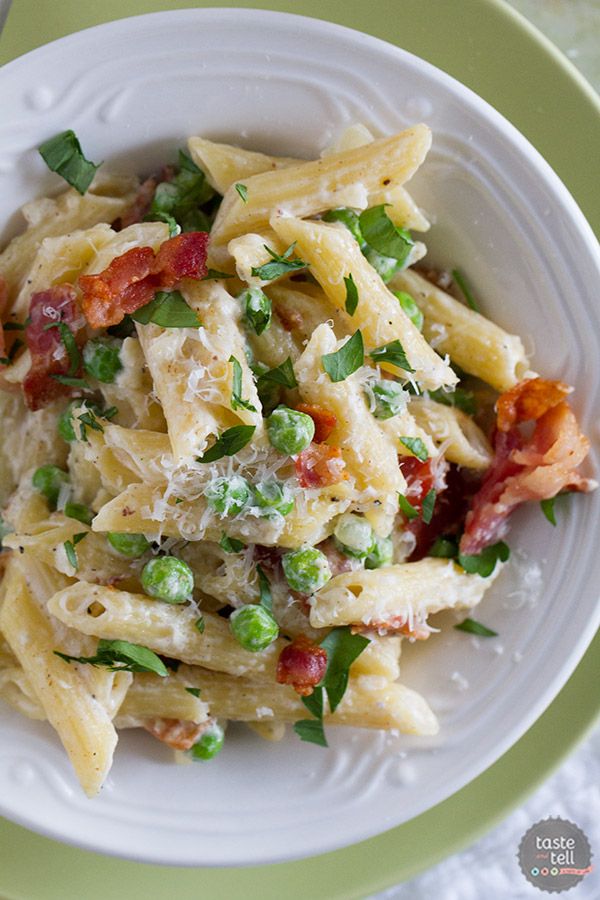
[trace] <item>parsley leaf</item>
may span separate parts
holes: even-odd
[[[415,371],[411,366],[406,356],[403,346],[399,340],[395,340],[387,344],[374,349],[370,354],[371,359],[378,363],[384,362],[402,369],[410,373]]]
[[[444,558],[448,559],[456,557],[458,552],[456,541],[451,538],[438,537],[429,550],[428,555],[437,558]]]
[[[316,719],[304,719],[296,722],[293,727],[295,733],[299,736],[302,741],[310,742],[323,747],[328,747],[327,740],[325,734],[322,720]]]
[[[345,343],[338,351],[328,354],[326,354],[321,357],[323,368],[329,376],[332,382],[339,382],[344,380],[363,365],[364,361],[364,346],[361,331],[357,330]]]
[[[205,629],[205,621],[203,617],[202,616],[197,619],[196,619],[194,623],[194,627],[197,629],[200,634],[204,633]]]
[[[64,542],[64,547],[67,558],[72,567],[76,570],[78,569],[78,560],[75,548],[79,542],[80,542],[87,536],[88,532],[75,533],[71,540]]]
[[[436,402],[444,405],[460,409],[469,415],[474,415],[476,411],[476,406],[473,392],[460,388],[456,388],[452,391],[445,391],[441,388],[427,392],[429,397]]]
[[[233,367],[233,375],[231,401],[231,407],[235,410],[239,408],[243,408],[249,411],[256,412],[256,408],[247,400],[242,400],[242,370],[241,365],[237,359],[232,355],[229,360]]]
[[[245,184],[239,183],[235,185],[235,189],[240,197],[244,203],[247,203],[248,195],[248,190]]]
[[[222,272],[218,270],[209,268],[206,275],[200,279],[202,281],[207,280],[230,279],[234,277],[234,275]]]
[[[428,452],[426,447],[421,438],[404,436],[400,438],[400,443],[404,445],[419,461],[424,462],[428,459]]]
[[[167,328],[198,328],[201,324],[197,314],[187,303],[179,291],[157,292],[154,298],[131,315],[134,320],[141,324],[152,323]]]
[[[232,456],[240,450],[250,441],[255,430],[255,426],[243,425],[230,427],[223,432],[212,446],[202,456],[195,459],[202,463],[209,463],[218,460],[225,456]]]
[[[266,263],[259,267],[252,267],[251,272],[252,276],[256,277],[264,281],[271,281],[291,271],[306,268],[309,264],[300,259],[291,260],[289,259],[295,248],[297,242],[293,242],[282,255],[276,253],[266,245],[263,245],[265,250],[269,253],[273,261]]]
[[[121,640],[113,640],[99,639],[96,655],[91,657],[73,657],[54,650],[54,653],[68,663],[72,661],[84,664],[88,664],[98,667],[105,667],[113,671],[151,672],[163,677],[168,675],[165,665],[155,653],[146,647]]]
[[[68,354],[70,364],[67,375],[71,376],[75,375],[81,364],[81,355],[73,333],[66,323],[62,322],[53,322],[44,326],[44,331],[57,328],[59,332],[60,338]]]
[[[175,237],[181,233],[181,228],[173,216],[165,212],[154,212],[156,213],[149,214],[145,217],[145,221],[161,221],[167,224],[169,228],[169,238]]]
[[[455,629],[480,636],[489,637],[493,637],[498,635],[498,633],[471,618],[467,618],[462,622],[453,626]]]
[[[469,307],[474,311],[479,312],[479,308],[465,279],[457,269],[452,269],[452,276],[463,295]]]
[[[359,656],[369,643],[369,639],[359,634],[352,634],[348,627],[335,627],[319,645],[327,651],[327,669],[322,682],[327,694],[331,711],[333,713],[341,701],[347,688],[349,669],[354,660]]]
[[[473,574],[477,574],[483,577],[487,577],[492,574],[498,560],[504,562],[509,558],[510,552],[508,545],[504,542],[500,541],[483,549],[479,554],[473,555],[458,554],[458,562],[466,572]]]
[[[544,515],[549,522],[554,526],[558,525],[557,524],[555,513],[555,503],[556,497],[553,497],[540,501],[540,506]]]
[[[90,525],[94,516],[94,514],[86,505],[72,502],[67,502],[64,507],[64,515],[70,518],[72,518],[84,524]]]
[[[16,331],[23,331],[26,326],[24,323],[10,321],[3,324],[3,329],[5,332]]]
[[[385,203],[363,211],[359,217],[360,230],[364,239],[370,247],[382,255],[395,259],[402,263],[406,260],[414,243],[413,239],[408,231],[394,225],[385,211]]]
[[[432,488],[425,497],[422,502],[421,511],[422,519],[425,524],[430,524],[433,514],[436,498],[436,494],[435,489]]]
[[[418,516],[418,511],[403,494],[399,493],[398,495],[399,499],[399,507],[401,511],[408,521],[412,520]]]
[[[301,697],[301,701],[309,711],[318,719],[322,719],[323,715],[324,701],[324,689],[322,685],[314,687],[311,695]]]
[[[344,277],[344,282],[346,289],[345,309],[350,316],[354,315],[358,305],[359,299],[358,290],[353,278],[352,273],[350,273],[348,277]]]
[[[213,197],[214,192],[208,183],[204,174],[184,151],[179,150],[179,172],[169,181],[164,181],[157,185],[150,208],[149,214],[150,218],[160,217],[164,222],[167,215],[181,225],[183,231],[198,230],[205,230],[207,225],[206,216],[197,207]]]
[[[259,582],[260,600],[260,605],[272,614],[272,597],[270,583],[261,565],[257,565],[256,568]]]
[[[83,196],[91,183],[100,164],[96,165],[85,158],[79,141],[72,130],[66,130],[45,142],[37,149],[51,171],[55,172],[61,176]]]
[[[87,381],[83,378],[64,375],[53,374],[51,377],[58,382],[65,385],[86,390],[91,390],[91,388]]]
[[[245,549],[245,544],[237,539],[228,537],[223,531],[219,544],[219,545],[224,552],[229,553],[238,553]]]
[[[187,687],[184,689],[193,696],[197,698],[199,698],[201,693],[201,688]]]
[[[259,375],[257,382],[257,386],[260,393],[261,383],[270,382],[283,386],[290,389],[297,386],[297,381],[294,373],[292,361],[289,356],[282,364]]]

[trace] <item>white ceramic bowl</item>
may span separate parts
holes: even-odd
[[[410,189],[437,222],[427,239],[433,262],[463,267],[477,289],[484,311],[535,348],[534,364],[540,372],[576,385],[575,406],[590,437],[597,437],[593,411],[599,407],[600,365],[598,356],[600,259],[593,235],[566,189],[532,147],[508,122],[469,90],[425,62],[371,37],[323,22],[269,12],[242,10],[187,10],[128,19],[72,35],[9,64],[0,73],[0,188],[5,214],[12,214],[22,202],[56,187],[35,150],[41,141],[68,127],[77,131],[88,154],[116,170],[151,172],[193,133],[275,153],[311,157],[349,124],[360,121],[384,135],[422,119],[434,129],[434,149]],[[420,813],[453,793],[492,763],[534,722],[568,678],[597,628],[600,557],[597,548],[600,497],[576,498],[553,530],[536,506],[515,514],[510,539],[514,560],[486,598],[480,615],[501,637],[487,642],[450,630],[405,653],[403,681],[424,692],[441,719],[441,735],[431,740],[332,730],[329,752],[290,737],[279,745],[266,744],[246,730],[231,728],[225,751],[209,765],[174,766],[169,752],[142,734],[124,734],[110,779],[99,800],[86,801],[50,728],[21,719],[3,706],[0,712],[0,813],[34,830],[87,848],[146,861],[188,865],[234,865],[273,862],[324,852],[375,835]],[[12,216],[4,238],[15,232],[18,217]],[[539,561],[537,570],[523,559]]]

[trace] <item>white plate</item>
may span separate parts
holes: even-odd
[[[0,73],[0,191],[6,216],[24,201],[58,186],[35,152],[41,140],[73,127],[90,157],[120,171],[151,172],[193,133],[285,155],[313,156],[347,125],[360,120],[383,135],[423,119],[434,128],[434,148],[411,189],[437,222],[428,239],[432,261],[466,269],[487,314],[535,347],[534,364],[544,374],[576,385],[575,406],[589,435],[596,438],[593,410],[599,408],[600,364],[598,359],[600,258],[593,235],[566,189],[524,138],[481,99],[427,63],[373,38],[323,22],[262,11],[189,9],[116,22],[67,37],[9,64]],[[243,729],[230,729],[225,751],[209,765],[173,766],[169,752],[143,735],[124,734],[109,781],[99,800],[85,800],[51,729],[0,710],[0,813],[27,827],[83,847],[145,861],[187,865],[235,865],[273,862],[329,851],[376,834],[413,817],[449,796],[497,759],[539,716],[571,674],[597,627],[600,556],[597,551],[600,496],[573,500],[554,530],[535,506],[515,515],[509,543],[518,551],[477,614],[501,636],[488,642],[449,630],[404,654],[403,681],[425,693],[441,720],[437,739],[402,738],[331,729],[331,750],[300,743],[293,735],[280,745],[267,744]],[[15,232],[18,217],[12,216],[4,238]],[[539,561],[537,572],[525,559]]]

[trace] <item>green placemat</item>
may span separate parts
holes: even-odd
[[[600,676],[600,639],[598,635],[573,676],[540,720],[502,759],[453,797],[410,822],[379,837],[334,853],[294,863],[256,868],[218,870],[157,867],[121,861],[70,848],[38,836],[0,820],[0,895],[7,900],[153,900],[173,892],[179,900],[258,898],[272,900],[359,898],[412,876],[469,843],[501,819],[548,775],[593,724],[599,703],[589,686],[598,684]],[[600,183],[594,166],[600,141],[600,104],[592,89],[552,45],[500,0],[397,0],[393,7],[384,0],[369,4],[353,0],[304,0],[255,3],[238,0],[220,6],[271,8],[328,19],[391,41],[437,65],[471,87],[512,121],[546,157],[577,199],[596,231],[600,234]],[[156,0],[105,0],[100,5],[78,0],[15,0],[0,45],[0,63],[68,33],[125,15],[210,4]],[[506,852],[513,856],[518,848],[508,847]]]

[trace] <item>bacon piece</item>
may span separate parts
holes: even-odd
[[[315,644],[304,635],[300,635],[281,651],[277,666],[276,679],[279,684],[290,684],[299,695],[306,696],[312,694],[315,686],[321,681],[325,673],[327,665],[327,654],[325,650]]]
[[[206,727],[206,723],[199,724],[189,721],[177,719],[153,718],[145,721],[143,727],[156,738],[173,749],[182,751],[189,750],[196,743]]]
[[[201,279],[206,273],[206,259],[208,234],[201,232],[189,232],[164,241],[156,255],[150,246],[133,248],[112,261],[106,269],[95,275],[81,276],[79,282],[83,295],[82,304],[84,313],[90,325],[95,328],[105,328],[119,323],[127,313],[133,313],[150,301],[158,290],[173,288],[181,278]]]
[[[299,454],[295,462],[295,469],[301,487],[308,488],[324,487],[338,483],[346,478],[345,465],[340,448],[334,447],[324,444],[311,443],[306,449]]]
[[[416,541],[415,546],[407,560],[411,562],[417,561],[427,556],[435,540],[440,536],[457,534],[462,528],[471,498],[480,485],[480,479],[471,472],[451,463],[445,475],[445,488],[437,493],[432,519],[427,525],[420,516],[407,523],[406,529],[414,535]]]
[[[313,441],[317,443],[321,443],[327,440],[336,426],[337,422],[337,417],[332,413],[320,405],[300,403],[296,405],[295,409],[310,416],[314,422],[315,430]]]
[[[74,389],[55,380],[52,375],[66,375],[70,367],[70,360],[58,328],[47,328],[47,326],[60,321],[67,325],[73,334],[77,345],[81,347],[85,337],[85,321],[79,311],[75,289],[69,284],[62,284],[34,294],[31,299],[29,313],[29,323],[24,332],[27,345],[31,354],[31,366],[23,381],[23,390],[27,404],[31,410],[37,410],[58,397],[70,395]]]
[[[497,428],[505,433],[519,423],[532,420],[537,420],[546,412],[563,401],[568,394],[572,392],[572,388],[562,382],[539,378],[527,379],[518,383],[499,397],[496,405],[497,413]]]
[[[420,509],[422,502],[433,487],[438,494],[445,489],[445,478],[449,465],[442,455],[435,457],[431,457],[423,462],[414,457],[400,456],[399,461],[401,471],[407,483],[406,496],[415,508]]]
[[[494,461],[473,501],[465,523],[465,530],[459,547],[462,554],[476,554],[506,533],[508,515],[524,501],[550,499],[563,490],[586,491],[594,489],[596,483],[582,477],[576,470],[588,453],[590,443],[580,430],[575,417],[567,403],[563,401],[551,407],[538,418],[532,436],[527,440],[515,426],[509,431],[497,431],[494,438]]]
[[[204,232],[186,232],[172,238],[163,243],[159,249],[152,270],[159,280],[160,287],[171,288],[182,278],[199,279],[206,275],[206,258],[209,235]]]
[[[115,231],[119,231],[129,226],[143,221],[149,212],[156,189],[159,183],[172,180],[175,174],[175,169],[171,166],[164,166],[158,175],[154,175],[146,179],[141,185],[131,205],[124,214],[112,223],[112,227]]]
[[[351,632],[361,634],[375,631],[378,635],[382,636],[388,634],[401,634],[408,637],[412,640],[425,640],[429,638],[431,632],[426,624],[413,623],[412,629],[406,617],[407,616],[394,616],[387,620],[379,620],[371,621],[367,624],[357,624],[351,626]]]
[[[332,577],[352,570],[357,567],[353,560],[339,550],[331,538],[328,538],[318,545],[318,549],[326,556],[331,572]]]

